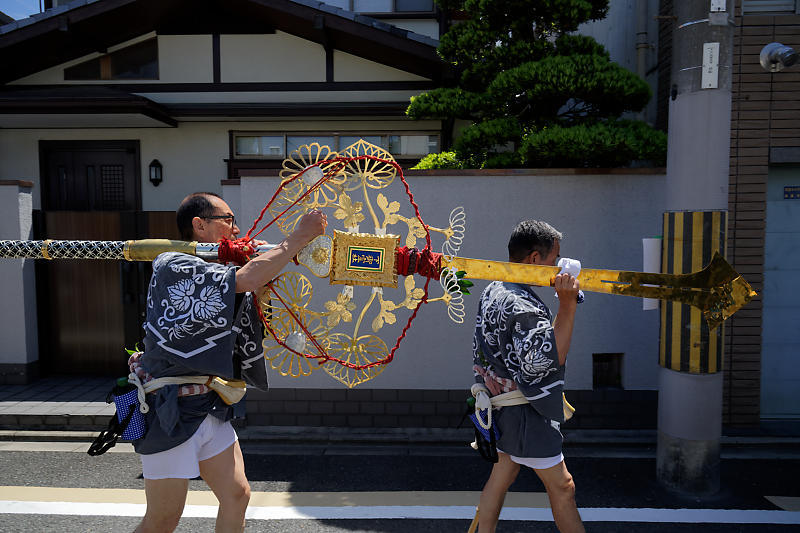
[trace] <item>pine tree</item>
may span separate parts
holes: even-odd
[[[465,15],[466,19],[455,24],[441,37],[438,52],[455,76],[453,86],[438,88],[413,98],[406,114],[413,119],[442,119],[448,127],[463,121],[468,124],[460,133],[453,146],[455,154],[433,154],[424,159],[418,168],[465,167],[489,168],[510,167],[603,167],[624,166],[635,160],[649,160],[662,164],[666,154],[666,136],[643,122],[619,119],[624,113],[641,111],[652,96],[648,85],[635,74],[612,62],[607,51],[591,37],[574,34],[580,24],[606,17],[608,0],[437,0],[442,9]]]

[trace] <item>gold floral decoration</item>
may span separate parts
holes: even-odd
[[[271,282],[268,289],[259,294],[259,304],[275,335],[275,339],[265,338],[263,342],[264,356],[281,375],[296,377],[308,375],[319,366],[313,359],[299,354],[275,341],[279,340],[286,345],[290,336],[306,337],[300,324],[313,335],[325,351],[328,344],[327,337],[330,329],[322,323],[322,314],[311,311],[308,307],[313,295],[313,288],[308,278],[296,272],[286,272]],[[309,341],[304,348],[304,353],[311,351],[312,355],[323,355],[315,351],[315,347]]]
[[[348,163],[344,171],[348,178],[346,185],[347,190],[352,190],[363,185],[375,189],[380,189],[390,185],[396,176],[396,168],[386,161],[394,161],[392,155],[384,149],[371,144],[362,139],[342,150],[341,155],[345,157],[371,156],[383,160],[367,159],[354,160]]]
[[[362,202],[357,202],[353,203],[351,198],[346,193],[342,193],[339,198],[338,207],[334,212],[334,216],[336,219],[343,220],[343,224],[345,228],[355,227],[366,218],[365,217],[362,212],[363,206]]]
[[[388,356],[388,350],[386,345],[379,337],[372,335],[366,335],[355,338],[343,333],[335,333],[329,336],[330,344],[329,353],[338,359],[357,366],[363,366],[384,359]],[[385,368],[387,364],[379,364],[371,367],[358,369],[350,368],[335,361],[329,361],[322,365],[326,373],[347,386],[348,388],[352,388],[379,375]]]
[[[327,315],[327,327],[334,327],[339,324],[340,321],[348,322],[352,322],[352,312],[356,306],[353,302],[351,302],[349,297],[344,294],[340,293],[337,297],[336,301],[328,301],[325,303],[325,307],[328,312]]]
[[[274,217],[278,216],[314,186],[316,182],[305,178],[315,175],[306,169],[316,164],[324,175],[335,171],[340,163],[319,163],[332,160],[338,157],[338,153],[331,151],[327,145],[322,146],[317,143],[313,143],[309,145],[303,145],[291,153],[289,158],[284,160],[280,173],[282,190],[269,209],[270,214]],[[317,187],[278,220],[278,225],[282,232],[287,235],[291,233],[302,216],[311,210],[331,206],[337,203],[339,194],[344,191],[348,177],[345,173],[340,171]],[[304,175],[295,179],[302,171]]]

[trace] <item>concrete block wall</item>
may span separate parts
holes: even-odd
[[[249,391],[246,400],[247,407],[246,426],[293,426],[371,428],[446,428],[469,427],[470,422],[464,418],[469,391],[465,389],[444,390],[384,389],[281,389],[267,391]],[[565,396],[577,411],[566,427],[574,429],[652,429],[656,428],[657,391],[612,389],[568,390]]]

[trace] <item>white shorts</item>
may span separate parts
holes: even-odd
[[[549,468],[557,465],[564,460],[563,454],[561,453],[556,456],[544,458],[532,458],[518,457],[513,455],[507,454],[513,462],[521,465],[540,470]],[[498,448],[498,453],[506,453]]]
[[[229,421],[223,422],[209,414],[190,438],[181,444],[168,450],[152,454],[140,455],[142,463],[143,477],[152,480],[169,478],[190,479],[200,476],[199,462],[212,458],[225,450],[238,440],[236,433]]]

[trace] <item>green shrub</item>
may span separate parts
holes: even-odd
[[[416,164],[412,169],[420,169],[424,170],[431,169],[459,169],[464,168],[463,162],[459,161],[454,152],[442,152],[427,155]]]
[[[665,133],[651,128],[642,122],[624,121],[612,121],[563,127],[558,125],[534,131],[524,136],[519,151],[524,161],[523,165],[530,167],[615,167],[627,165],[633,160],[649,160],[658,165],[664,165],[667,139]]]

